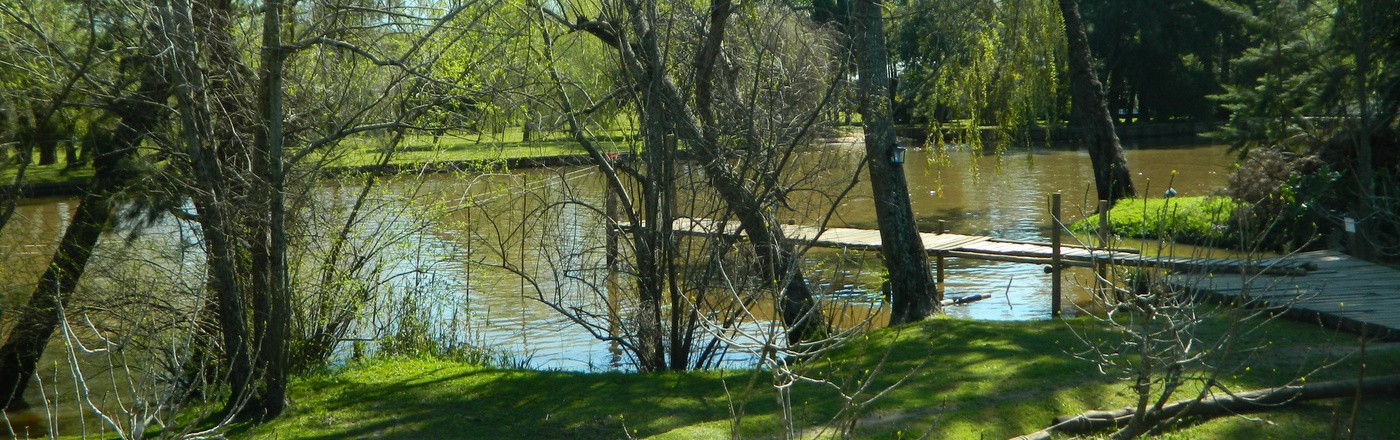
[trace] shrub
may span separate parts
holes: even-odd
[[[1223,192],[1239,204],[1231,213],[1229,224],[1235,229],[1237,236],[1253,237],[1266,248],[1282,251],[1306,246],[1322,232],[1319,226],[1327,223],[1318,218],[1320,212],[1343,206],[1334,194],[1340,174],[1333,172],[1314,155],[1302,155],[1280,148],[1252,149],[1229,181]]]

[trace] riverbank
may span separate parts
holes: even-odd
[[[388,175],[409,172],[446,173],[477,170],[518,169],[584,165],[592,161],[575,142],[561,133],[537,136],[526,142],[518,130],[492,135],[434,136],[422,135],[407,136],[388,164],[380,164],[382,149],[375,141],[364,139],[347,140],[336,156],[316,159],[318,174],[328,177],[352,174],[368,174]],[[25,171],[25,185],[0,185],[0,194],[14,194],[21,198],[80,196],[87,188],[93,172],[89,166],[70,167],[61,161],[51,165],[29,165]],[[630,136],[622,133],[607,133],[595,139],[597,145],[611,156],[626,160]],[[11,167],[0,170],[0,182],[13,182],[15,170]]]
[[[379,164],[380,148],[368,140],[349,141],[345,153],[325,161],[319,173],[324,176],[337,176],[349,174],[398,174],[408,172],[446,173],[490,169],[520,169],[587,165],[592,160],[569,138],[559,132],[525,141],[518,131],[493,135],[439,136],[416,135],[406,137],[402,147],[388,164]],[[26,170],[26,183],[18,186],[0,184],[0,194],[14,194],[21,198],[80,196],[87,188],[92,172],[90,167],[70,167],[61,162],[53,165],[31,165]],[[1204,123],[1177,123],[1138,124],[1119,126],[1120,139],[1144,139],[1195,136],[1211,128]],[[611,155],[625,160],[628,156],[630,135],[618,132],[599,136],[597,144]],[[1032,141],[1070,141],[1078,137],[1077,130],[1061,127],[1048,130],[1034,130],[1029,134]],[[899,129],[899,136],[919,140],[927,139],[927,128],[910,126]],[[985,142],[994,142],[1001,132],[994,128],[978,129]],[[14,169],[0,171],[0,182],[13,182]],[[942,129],[945,141],[953,142],[956,138],[956,129]],[[859,131],[859,127],[845,126],[836,129],[849,132]],[[851,134],[848,139],[860,140],[859,134]]]
[[[782,436],[783,418],[767,372],[733,371],[650,374],[552,372],[501,370],[434,359],[380,359],[350,366],[342,371],[302,378],[293,383],[289,414],[265,426],[236,428],[230,438],[644,438],[721,438],[736,434],[746,437]],[[789,389],[794,431],[806,437],[834,436],[833,426],[855,423],[855,437],[1006,438],[1039,430],[1054,416],[1130,405],[1128,384],[1109,380],[1092,365],[1068,354],[1081,350],[1079,336],[1095,340],[1114,337],[1090,320],[995,323],[944,318],[872,332],[861,342],[801,368],[804,374],[823,378],[851,393],[877,373],[855,402],[862,402],[899,380],[903,384],[857,412],[836,417],[844,401],[830,386],[800,382]],[[1356,350],[1354,339],[1308,325],[1275,321],[1237,346],[1263,346],[1248,369],[1227,374],[1221,379],[1236,389],[1272,386],[1306,366]],[[1297,439],[1325,438],[1336,420],[1346,427],[1351,402],[1319,401],[1254,415],[1222,418],[1186,426],[1162,438],[1258,438]],[[1400,438],[1400,422],[1390,415],[1400,412],[1400,399],[1368,398],[1356,417],[1358,438]],[[1368,371],[1390,371],[1400,358],[1395,346],[1370,346],[1367,355]],[[1355,377],[1355,362],[1344,362],[1307,380]],[[1202,332],[1206,336],[1223,328],[1225,320],[1215,320]]]

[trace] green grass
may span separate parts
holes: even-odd
[[[406,136],[398,150],[394,152],[390,164],[408,164],[457,161],[488,161],[515,158],[579,155],[587,154],[585,150],[567,134],[554,132],[540,134],[530,141],[523,141],[521,130],[515,129],[501,133],[467,134],[447,134],[436,139],[429,135],[416,135]],[[329,166],[348,167],[371,165],[379,162],[385,139],[357,138],[345,141],[329,161]],[[594,139],[595,144],[606,152],[624,152],[631,148],[631,134],[616,131],[602,134]]]
[[[338,373],[303,378],[293,383],[289,413],[270,424],[233,431],[232,438],[626,438],[728,438],[734,414],[742,403],[741,433],[746,437],[781,437],[781,418],[768,374],[740,371],[649,374],[508,371],[430,359],[382,359],[354,365]],[[1041,429],[1053,416],[1127,405],[1128,387],[1100,374],[1095,367],[1068,354],[1079,346],[1071,328],[1094,337],[1110,337],[1090,321],[996,323],[936,318],[913,325],[875,331],[848,348],[804,365],[801,372],[853,391],[876,371],[870,389],[856,396],[859,402],[904,377],[904,383],[858,412],[856,437],[1005,438]],[[1327,435],[1335,409],[1348,414],[1349,402],[1326,401],[1275,412],[1213,420],[1174,431],[1166,438],[1260,438],[1311,439]],[[1240,389],[1270,386],[1298,371],[1301,347],[1338,347],[1353,340],[1306,325],[1278,321],[1249,340],[1267,346],[1249,371],[1225,378]],[[841,397],[828,386],[801,382],[791,388],[792,416],[800,435],[819,438],[840,408]],[[1400,401],[1380,398],[1366,400],[1358,419],[1362,438],[1400,438],[1400,424],[1392,415],[1400,412]],[[1400,359],[1397,350],[1376,349],[1367,361],[1372,372],[1391,371]],[[1354,376],[1354,363],[1344,362],[1326,374],[1342,377]],[[1203,333],[1217,332],[1227,322],[1221,319]]]
[[[446,134],[435,141],[431,135],[412,135],[405,138],[391,159],[390,164],[415,164],[433,162],[463,162],[492,161],[516,158],[543,157],[587,154],[585,150],[568,135],[556,132],[544,133],[528,142],[522,141],[522,132],[518,128],[501,133],[474,134]],[[378,164],[385,139],[353,138],[332,149],[321,164],[332,167],[354,167]],[[89,165],[68,169],[61,156],[58,164],[43,166],[31,165],[26,168],[23,184],[64,182],[83,182],[91,179],[93,172]],[[625,152],[631,150],[632,134],[620,131],[600,133],[593,141],[606,152]],[[0,166],[0,185],[13,184],[18,165],[7,163]]]
[[[51,165],[37,165],[37,153],[34,162],[26,167],[24,173],[23,183],[28,184],[70,182],[84,182],[92,178],[93,172],[91,166],[81,166],[70,168],[60,155],[59,162]],[[8,185],[13,184],[20,165],[7,162],[0,166],[0,185]]]
[[[1109,225],[1114,234],[1121,237],[1149,239],[1168,239],[1187,244],[1210,245],[1226,248],[1238,240],[1225,224],[1236,205],[1230,198],[1210,196],[1196,196],[1165,199],[1127,199],[1119,201],[1109,212]],[[1070,225],[1069,230],[1075,234],[1092,235],[1097,228],[1100,214],[1095,214]]]

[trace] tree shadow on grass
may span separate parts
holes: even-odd
[[[292,412],[268,426],[233,433],[236,437],[330,438],[611,438],[661,435],[722,436],[730,433],[731,408],[743,407],[742,435],[776,436],[784,427],[769,371],[743,371],[642,374],[632,373],[579,373],[494,370],[442,361],[410,360],[379,361],[335,375],[303,379],[294,385]],[[866,381],[873,381],[862,396],[872,395],[899,381],[904,382],[850,418],[858,420],[856,435],[862,437],[931,432],[931,438],[1009,437],[1041,429],[1055,416],[1124,406],[1130,396],[1127,387],[1098,372],[1093,364],[1076,359],[1069,352],[1083,348],[1079,338],[1114,338],[1088,319],[1001,323],[935,319],[858,336],[846,347],[799,365],[798,371],[825,383],[800,383],[789,389],[794,428],[800,433],[829,434],[828,427],[851,419],[837,416],[843,405],[832,384],[849,393]],[[1282,336],[1265,332],[1256,337],[1290,341],[1279,351],[1322,341],[1312,336],[1285,337],[1301,328],[1284,327]],[[1244,378],[1239,386],[1251,386],[1254,379]],[[1260,382],[1277,378],[1260,374]],[[752,379],[757,386],[745,390]]]
[[[919,433],[932,429],[931,438],[984,434],[988,437],[1008,437],[1038,429],[1053,416],[1071,409],[1065,406],[1100,405],[1105,403],[1101,392],[1072,392],[1089,385],[1107,383],[1089,364],[1073,358],[1067,351],[1078,347],[1078,339],[1066,323],[1049,321],[996,323],[946,319],[936,319],[881,334],[887,338],[851,348],[861,353],[842,352],[836,356],[862,369],[883,363],[871,389],[883,389],[904,378],[907,372],[914,371],[900,386],[870,405],[859,417],[857,427],[860,436]],[[998,414],[1004,411],[1014,411],[1022,414]]]
[[[635,435],[647,436],[688,425],[727,417],[728,411],[715,375],[691,374],[572,373],[492,370],[437,361],[406,361],[430,366],[421,372],[391,371],[401,362],[365,369],[354,375],[312,379],[298,385],[303,399],[290,414],[270,427],[231,433],[238,437],[268,435],[315,439],[382,437],[401,438],[624,438],[624,426]]]

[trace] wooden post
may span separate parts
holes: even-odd
[[[1052,216],[1051,223],[1051,234],[1052,254],[1051,258],[1052,290],[1051,306],[1052,317],[1059,317],[1061,310],[1061,225],[1060,221],[1061,203],[1061,192],[1051,193],[1051,212]]]
[[[611,186],[607,186],[605,192],[605,212],[607,217],[605,220],[606,266],[610,273],[616,268],[616,264],[618,249],[618,241],[617,218],[617,212],[618,196],[615,190]]]
[[[473,287],[472,268],[475,265],[473,249],[474,235],[469,233],[466,240],[466,251],[468,264],[465,265],[466,276],[467,292],[470,292]],[[469,194],[466,196],[471,199],[466,209],[466,225],[469,228],[475,225],[472,221],[472,211],[476,203],[475,198]]]
[[[1101,257],[1109,257],[1111,253],[1109,241],[1110,236],[1108,216],[1109,204],[1107,200],[1100,200],[1098,203],[1099,221],[1097,235]],[[1108,260],[1105,258],[1095,262],[1096,272],[1096,285],[1102,298],[1107,298],[1112,284],[1107,280],[1108,268]]]
[[[945,277],[945,257],[942,252],[935,255],[936,263],[936,283],[939,289],[943,288]],[[938,220],[938,234],[943,234],[947,232],[946,224],[946,220]]]
[[[942,288],[945,278],[945,258],[941,252],[936,255],[936,282],[940,289]]]
[[[1359,233],[1358,221],[1349,216],[1343,218],[1344,224],[1344,230],[1347,240],[1347,251],[1350,255],[1357,256],[1361,256],[1366,255],[1366,249],[1363,248],[1364,244]]]

